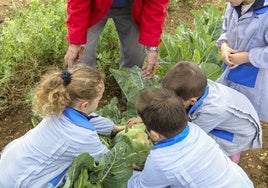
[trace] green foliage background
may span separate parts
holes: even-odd
[[[0,102],[1,106],[0,111],[0,115],[6,111],[19,105],[24,103],[29,92],[33,85],[45,71],[52,67],[62,67],[63,56],[66,50],[67,44],[65,38],[66,32],[65,19],[66,17],[65,4],[63,0],[42,1],[34,0],[29,3],[27,7],[23,7],[17,8],[15,14],[5,20],[4,24],[1,24],[0,35]]]

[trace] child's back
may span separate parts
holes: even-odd
[[[227,155],[230,156],[238,152],[244,151],[250,149],[260,148],[262,145],[262,131],[259,119],[257,114],[254,108],[248,99],[244,95],[240,93],[235,90],[221,84],[208,80],[208,94],[203,100],[201,104],[195,110],[190,111],[197,106],[193,105],[188,114],[189,120],[193,122],[203,129],[208,134],[213,137]]]
[[[128,187],[139,188],[149,188],[180,187],[213,188],[221,187],[236,188],[252,188],[253,184],[244,171],[236,164],[231,161],[223,152],[219,147],[219,145],[200,128],[196,125],[188,122],[185,108],[182,100],[172,91],[165,89],[148,89],[142,92],[137,103],[137,111],[144,123],[150,137],[155,143],[150,152],[142,172],[135,172],[128,182]]]
[[[199,188],[203,187],[210,188],[222,187],[235,188],[248,188],[254,186],[243,170],[236,164],[231,161],[219,148],[218,144],[196,125],[189,123],[189,125],[185,132],[189,131],[188,135],[184,134],[185,138],[181,141],[169,146],[152,149],[148,157],[144,168],[142,172],[134,174],[132,178],[129,180],[128,187],[139,188],[139,187],[148,188],[150,187],[155,188],[172,187],[176,188],[181,187],[187,188],[188,187],[194,187]],[[158,147],[157,143],[155,147]]]
[[[163,88],[172,89],[179,96],[183,98],[188,114],[188,119],[200,127],[207,133],[212,136],[228,156],[238,155],[237,159],[233,161],[239,162],[239,152],[250,149],[260,148],[262,145],[262,131],[258,115],[250,101],[241,93],[233,89],[218,83],[208,80],[204,72],[195,63],[189,62],[180,62],[174,66],[165,76],[162,83]]]

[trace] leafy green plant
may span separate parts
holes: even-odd
[[[132,174],[133,170],[132,168],[132,164],[126,162],[126,158],[131,152],[130,148],[129,147],[126,143],[122,142],[118,142],[112,149],[111,151],[106,154],[102,157],[99,164],[104,166],[102,178],[101,180],[103,187],[107,188],[111,188],[115,187],[122,188],[126,187],[126,184],[128,180]]]
[[[115,143],[122,142],[126,143],[130,146],[131,150],[131,154],[127,156],[127,161],[130,165],[134,163],[139,166],[143,166],[148,155],[152,144],[151,140],[149,139],[147,134],[145,125],[142,123],[138,124],[135,124],[130,128],[125,131],[122,131],[117,134],[114,138]]]
[[[160,77],[156,76],[150,80],[141,76],[141,70],[139,67],[135,66],[130,68],[116,69],[110,69],[111,74],[112,74],[120,87],[125,96],[127,100],[127,103],[128,109],[132,108],[133,110],[135,103],[136,99],[139,93],[146,88],[153,87],[160,87]]]
[[[130,152],[128,145],[122,142],[115,145],[112,149],[101,158],[98,164],[95,163],[94,158],[87,153],[83,153],[78,156],[74,161],[72,165],[68,171],[68,177],[64,185],[64,188],[69,188],[73,187],[77,188],[92,187],[104,187],[109,188],[118,187],[118,188],[122,187],[126,187],[126,182],[132,173],[132,166],[128,164],[124,161],[126,157]]]
[[[89,173],[91,176],[91,172],[94,170],[97,171],[101,170],[101,167],[96,165],[94,161],[94,158],[87,153],[82,153],[75,159],[71,167],[69,168],[68,173],[68,177],[64,185],[65,188],[74,187],[84,187],[93,186],[93,183],[95,187],[100,187],[102,186],[98,185],[96,181],[92,182],[90,182],[89,177]],[[93,173],[92,176],[94,175]],[[96,178],[99,179],[101,178]]]
[[[200,65],[210,79],[215,80],[219,75],[221,71],[221,64],[219,51],[216,46],[216,40],[219,36],[221,31],[221,27],[222,21],[221,12],[217,8],[206,5],[203,12],[193,10],[191,11],[194,16],[194,29],[190,30],[183,22],[176,30],[175,35],[164,33],[162,37],[162,42],[160,46],[160,56],[162,60],[161,62],[168,62],[166,63],[160,63],[160,70],[162,70],[161,76],[170,66],[169,63],[173,64],[173,65],[179,61],[185,60],[194,62]],[[168,65],[168,68],[164,67]]]
[[[100,36],[98,43],[97,50],[97,63],[98,69],[102,70],[104,72],[109,72],[109,68],[113,68],[118,69],[120,64],[119,60],[119,56],[120,48],[118,36],[113,20],[109,18],[102,33]]]
[[[3,107],[20,105],[22,103],[30,89],[39,76],[45,72],[49,67],[62,66],[63,57],[66,50],[67,43],[65,38],[66,32],[66,27],[65,23],[66,15],[66,5],[64,0],[41,1],[37,0],[33,0],[25,7],[21,7],[17,9],[15,15],[9,18],[5,19],[5,21],[0,27],[0,82],[0,103],[1,105],[0,112],[7,109]]]
[[[115,98],[112,98],[108,104],[101,108],[96,111],[96,113],[97,113],[103,116],[104,117],[111,119],[112,119],[115,124],[120,124],[121,122],[122,117],[123,119],[122,111],[119,107],[119,102],[117,97],[113,97]]]
[[[16,68],[24,63],[32,66],[32,69],[39,65],[40,62],[46,63],[58,61],[62,62],[67,43],[65,39],[66,31],[65,20],[66,16],[65,9],[65,0],[53,0],[53,2],[45,3],[42,1],[34,0],[29,3],[28,8],[22,8],[16,12],[15,16],[5,20],[5,25],[2,29],[0,40],[1,49],[1,58],[0,62],[1,72],[1,78],[8,78],[10,75],[4,73],[10,72],[12,68]]]
[[[68,171],[68,177],[64,185],[64,188],[69,188],[73,187],[77,188],[92,187],[97,187],[112,188],[116,187],[121,188],[125,188],[128,180],[132,174],[133,171],[132,166],[133,162],[141,166],[145,161],[148,154],[150,150],[151,144],[145,131],[145,127],[142,123],[138,125],[134,126],[126,131],[122,131],[117,134],[113,139],[114,144],[111,145],[111,150],[107,153],[101,157],[100,161],[96,164],[92,156],[87,153],[82,153],[76,158],[71,166]]]
[[[178,8],[180,0],[170,0],[167,8],[168,11],[174,11]]]

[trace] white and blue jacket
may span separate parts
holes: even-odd
[[[75,157],[84,152],[88,152],[97,162],[102,155],[108,151],[107,147],[101,143],[97,131],[99,128],[101,133],[106,134],[113,129],[114,125],[112,121],[101,117],[93,118],[90,120],[85,116],[71,108],[67,107],[61,117],[55,116],[45,117],[38,126],[28,132],[23,136],[13,141],[5,147],[2,153],[0,161],[0,188],[28,188],[32,187],[41,188],[55,187],[60,183]]]
[[[254,188],[253,184],[244,171],[236,164],[230,161],[230,160],[219,148],[218,144],[196,125],[190,123],[183,131],[174,137],[157,143],[152,149],[146,161],[143,171],[139,172],[135,171],[128,182],[128,188],[220,188],[218,187],[227,188]]]
[[[250,100],[258,113],[260,120],[268,122],[268,81],[268,10],[268,0],[256,0],[249,10],[243,15],[241,15],[241,6],[234,7],[229,3],[226,10],[222,29],[222,33],[217,42],[219,49],[223,41],[227,43],[229,47],[236,50],[248,52],[250,62],[240,65],[234,69],[224,66],[224,71],[218,81],[223,84],[235,89],[247,96]]]
[[[256,111],[251,103],[247,98],[247,97],[235,90],[219,83],[208,80],[208,85],[206,90],[196,103],[188,110],[188,115],[189,121],[193,122],[200,127],[207,133],[216,140],[222,150],[229,156],[239,152],[251,149],[260,148],[262,145],[262,131],[259,119]]]

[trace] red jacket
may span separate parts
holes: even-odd
[[[86,38],[88,28],[89,28],[105,17],[108,13],[113,2],[113,0],[68,0],[67,9],[68,16],[67,19],[67,24],[68,30],[67,39],[69,43],[76,44],[86,44]],[[166,8],[168,4],[168,0],[135,0],[132,9],[132,15],[134,19],[140,30],[139,43],[149,46],[158,46],[161,41],[161,36],[164,22],[166,14]]]

